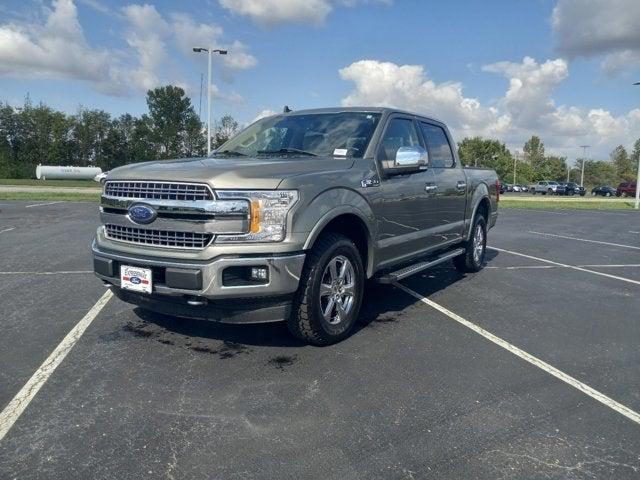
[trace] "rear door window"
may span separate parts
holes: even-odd
[[[428,149],[430,166],[437,168],[449,168],[454,166],[454,159],[452,150],[447,137],[444,131],[441,127],[434,125],[420,122],[420,126]]]

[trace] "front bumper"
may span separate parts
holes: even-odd
[[[206,261],[172,260],[149,256],[133,256],[100,248],[94,240],[92,246],[95,274],[104,281],[120,288],[120,265],[138,266],[153,269],[153,297],[196,297],[205,301],[241,298],[276,297],[291,294],[297,290],[300,277],[305,259],[305,253],[267,255],[225,256]],[[239,282],[228,282],[224,272],[233,267],[238,268],[264,267],[268,269],[268,280],[262,283],[250,284]]]

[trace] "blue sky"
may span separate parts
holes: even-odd
[[[593,156],[604,158],[619,142],[629,147],[640,135],[640,88],[630,84],[640,79],[640,5],[637,0],[534,0],[441,2],[421,0],[221,0],[141,3],[98,0],[10,1],[0,4],[0,100],[19,105],[28,93],[31,99],[73,113],[79,105],[106,110],[113,114],[146,112],[144,92],[149,87],[170,83],[183,85],[198,110],[200,73],[206,74],[206,57],[188,51],[195,43],[229,49],[231,55],[214,63],[214,117],[228,112],[242,122],[252,121],[260,112],[279,111],[286,104],[296,108],[363,104],[388,105],[431,114],[448,122],[457,137],[476,134],[499,139],[515,149],[531,134],[541,135],[549,150],[573,158],[580,153],[576,146],[591,143]]]

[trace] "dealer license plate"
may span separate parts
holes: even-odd
[[[138,267],[121,265],[120,272],[121,288],[134,291],[146,293],[152,293],[152,270]]]

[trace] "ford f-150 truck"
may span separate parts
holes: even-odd
[[[217,149],[210,157],[137,163],[112,170],[104,186],[100,208],[101,223],[92,246],[95,273],[120,299],[146,309],[176,316],[236,323],[286,321],[292,334],[310,344],[325,345],[344,339],[356,322],[368,279],[388,284],[450,259],[458,270],[474,273],[483,267],[488,230],[496,223],[500,187],[494,170],[462,168],[448,127],[437,120],[388,108],[335,108],[289,112],[256,121]]]

